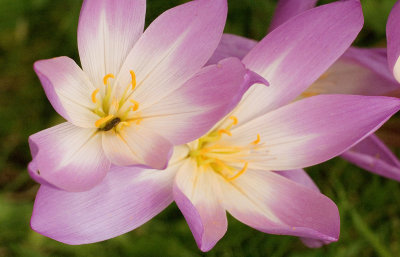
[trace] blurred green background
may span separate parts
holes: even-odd
[[[0,256],[97,256],[298,256],[400,256],[400,184],[366,172],[340,159],[334,159],[324,164],[306,169],[320,187],[322,192],[331,198],[339,207],[341,215],[341,236],[339,242],[317,249],[307,249],[297,238],[286,236],[277,236],[265,234],[252,229],[229,217],[229,229],[225,236],[211,252],[204,254],[198,250],[190,231],[178,209],[174,204],[161,214],[140,228],[122,236],[103,242],[90,245],[70,246],[51,240],[32,231],[28,225],[34,199],[38,186],[28,176],[26,166],[30,159],[27,139],[29,135],[58,123],[62,121],[47,100],[39,82],[31,67],[34,61],[63,55],[72,57],[79,63],[76,41],[76,32],[81,0],[0,0],[0,186]],[[227,32],[258,39],[264,36],[276,5],[276,1],[268,0],[229,0],[230,10],[226,28]],[[363,5],[366,22],[363,31],[354,44],[360,46],[385,46],[385,25],[388,14],[395,0],[363,0]],[[392,144],[400,157],[400,146],[399,117],[392,119],[378,134]],[[147,25],[162,12],[186,1],[182,0],[148,0]]]

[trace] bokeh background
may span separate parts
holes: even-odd
[[[229,228],[227,234],[210,253],[201,253],[197,248],[188,226],[174,203],[154,219],[132,232],[104,242],[80,246],[70,246],[51,240],[30,230],[29,221],[36,192],[39,186],[30,179],[26,170],[30,157],[27,141],[28,136],[38,131],[62,122],[47,100],[39,82],[32,69],[33,61],[59,56],[69,56],[79,63],[76,41],[77,24],[82,0],[0,0],[0,256],[24,256],[28,257],[57,256],[85,256],[233,256],[294,256],[298,257],[327,256],[400,256],[400,184],[364,171],[338,158],[317,166],[308,168],[309,173],[320,187],[322,192],[331,198],[338,205],[341,215],[341,236],[339,242],[317,249],[307,249],[297,238],[286,236],[277,236],[265,234],[248,227],[229,216]],[[260,39],[266,34],[277,0],[228,0],[230,4],[226,32],[253,38]],[[362,0],[366,25],[354,45],[367,47],[376,46],[385,47],[385,28],[387,17],[396,0]],[[378,135],[392,146],[400,158],[400,119],[398,115],[379,131]],[[148,0],[147,25],[163,11],[187,1],[182,0]],[[321,1],[321,5],[331,1]]]

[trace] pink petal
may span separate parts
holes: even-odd
[[[231,34],[223,34],[222,38],[218,46],[213,55],[207,63],[208,65],[215,64],[226,58],[231,57],[236,57],[240,59],[246,56],[249,52],[257,43],[257,41],[243,37]]]
[[[232,129],[232,135],[229,139],[232,145],[247,145],[253,141],[259,133],[261,139],[260,144],[265,144],[264,154],[260,152],[259,157],[248,167],[267,170],[285,170],[302,168],[320,163],[336,156],[353,146],[375,131],[396,112],[400,109],[400,99],[380,96],[328,95],[321,95],[301,100],[266,114],[241,126]]]
[[[355,0],[340,1],[318,7],[302,13],[277,28],[267,35],[243,60],[247,67],[261,75],[270,83],[271,87],[262,89],[253,88],[242,107],[242,114],[236,114],[239,120],[246,120],[293,101],[296,97],[321,76],[324,71],[329,67],[345,52],[357,35],[363,24],[363,17],[360,2]],[[250,111],[251,106],[257,106],[257,111]]]
[[[227,228],[227,222],[225,210],[220,206],[220,202],[218,198],[219,192],[219,180],[214,172],[205,172],[197,168],[197,164],[192,160],[187,160],[178,171],[173,189],[174,199],[184,216],[192,232],[197,244],[201,251],[206,252],[212,249],[217,242],[221,239],[226,232]]]
[[[161,101],[142,111],[144,119],[141,125],[157,131],[161,135],[169,140],[175,145],[186,143],[197,139],[208,131],[221,119],[233,109],[250,86],[257,82],[268,84],[262,78],[246,69],[239,59],[233,58],[228,58],[215,65],[204,68],[197,74],[178,89],[167,96]]]
[[[237,219],[246,224],[256,229],[266,233],[290,235],[304,237],[332,242],[337,240],[339,236],[339,213],[335,204],[327,197],[315,191],[269,171],[261,171],[247,170],[244,174],[230,183],[222,183],[222,202],[229,213]]]
[[[276,8],[274,14],[273,18],[270,25],[270,31],[274,30],[276,28],[287,21],[299,14],[312,8],[316,6],[318,0],[279,0]]]
[[[29,137],[29,143],[33,159],[31,164],[30,171],[36,172],[42,180],[59,188],[69,191],[85,191],[91,189],[103,179],[110,167],[110,162],[104,154],[101,143],[101,136],[96,131],[96,129],[83,129],[75,126],[69,123],[63,123],[37,133]]]
[[[123,66],[117,81],[121,85],[127,85],[131,82],[130,69],[136,73],[137,85],[134,94],[134,99],[140,103],[142,108],[150,106],[178,88],[201,69],[211,56],[220,41],[225,23],[227,11],[227,5],[226,0],[201,0],[197,1],[192,1],[169,10],[158,17],[147,29],[132,50]]]
[[[43,86],[45,92],[54,109],[63,117],[75,125],[88,128],[95,128],[94,122],[99,118],[90,110],[96,106],[91,101],[91,94],[95,89],[85,74],[73,60],[67,57],[59,57],[46,60],[37,61],[34,65],[34,69],[38,76]]]
[[[387,45],[388,62],[390,70],[393,72],[395,79],[400,82],[400,65],[399,61],[400,51],[400,32],[398,29],[400,22],[400,4],[398,1],[394,6],[388,18],[387,27],[386,25]]]
[[[371,135],[349,150],[340,155],[345,159],[369,171],[388,178],[400,181],[400,162],[398,159],[382,141],[375,135]]]
[[[32,229],[43,235],[64,243],[75,245],[93,243],[115,237],[128,232],[142,225],[159,213],[172,202],[172,184],[176,169],[172,167],[163,171],[144,170],[139,168],[113,168],[101,183],[89,191],[76,193],[66,192],[42,185],[38,192],[35,202],[31,222]]]
[[[396,90],[400,90],[400,86],[394,78],[387,65],[386,49],[364,49],[351,47],[346,51],[344,55],[327,70],[308,90],[304,92],[305,95],[322,94],[347,94],[370,95],[387,95]]]
[[[105,153],[112,163],[119,166],[142,165],[157,169],[165,169],[172,152],[172,147],[171,143],[161,136],[149,129],[133,124],[128,127],[124,127],[117,135],[114,131],[103,133],[102,142]]]
[[[78,44],[79,52],[83,69],[89,76],[93,84],[97,87],[104,85],[102,81],[104,76],[110,73],[117,75],[130,50],[142,34],[144,28],[146,5],[146,0],[85,0],[82,6],[78,29]]]

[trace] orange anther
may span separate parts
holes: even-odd
[[[109,115],[100,119],[95,122],[95,125],[98,129],[102,124],[106,123],[112,119],[113,119],[114,116],[113,115]]]
[[[93,104],[94,102],[95,104],[97,100],[96,97],[97,93],[98,95],[99,89],[95,89],[97,90],[94,90],[91,96]]]
[[[134,111],[138,110],[139,106],[139,103],[138,102],[134,100],[130,100],[131,103],[133,104],[132,109]]]
[[[113,78],[114,80],[115,76],[114,75],[110,73],[111,74],[106,74],[108,75],[104,76],[103,81],[104,85],[107,85],[108,84],[108,80],[111,78]]]
[[[221,129],[217,132],[220,134],[225,134],[229,136],[232,136],[232,134],[229,130],[223,129]]]
[[[236,116],[230,116],[229,119],[231,119],[233,121],[233,125],[236,125],[238,122],[238,120]]]
[[[136,75],[133,70],[130,70],[130,72],[132,79],[132,90],[134,90],[136,86]]]
[[[258,144],[259,143],[261,139],[260,138],[260,134],[257,134],[257,139],[251,143],[254,144]]]
[[[232,181],[236,179],[240,176],[247,170],[248,166],[248,162],[246,162],[243,168],[234,176],[228,179],[230,181]]]

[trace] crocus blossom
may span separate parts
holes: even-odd
[[[388,118],[400,109],[400,99],[378,96],[335,95],[319,95],[291,103],[308,85],[312,83],[347,49],[362,27],[363,19],[359,2],[350,0],[322,6],[303,13],[273,31],[251,50],[244,58],[245,64],[261,74],[270,83],[270,87],[257,86],[250,89],[234,110],[224,117],[206,134],[192,142],[175,147],[169,166],[163,171],[148,170],[136,167],[113,167],[103,182],[90,191],[78,193],[65,192],[46,185],[41,185],[35,203],[31,223],[32,229],[44,235],[67,244],[82,244],[96,242],[120,235],[140,226],[175,201],[185,217],[199,247],[203,251],[208,251],[222,238],[227,229],[226,211],[245,224],[266,233],[291,235],[303,237],[306,244],[313,247],[338,240],[339,233],[339,214],[336,205],[328,198],[320,193],[302,168],[325,161],[341,153],[356,144],[379,128]]]
[[[59,188],[70,191],[82,191],[90,189],[101,181],[112,164],[121,166],[142,165],[159,169],[165,168],[174,145],[182,144],[197,138],[206,132],[238,102],[248,86],[255,82],[265,82],[255,74],[247,70],[237,59],[231,58],[209,67],[202,69],[220,41],[227,13],[227,4],[225,0],[203,0],[193,1],[171,9],[160,15],[143,34],[146,0],[85,0],[81,12],[78,29],[78,45],[82,69],[69,57],[61,57],[35,62],[34,68],[53,107],[67,122],[32,135],[29,140],[33,160],[29,167],[30,174],[40,182],[44,181]]]
[[[360,48],[350,47],[316,82],[302,92],[297,99],[322,94],[343,94],[395,96],[399,97],[400,85],[394,78],[387,66],[387,58],[386,49],[378,48]],[[400,161],[382,141],[376,135],[371,135],[358,145],[343,153],[341,157],[373,173],[395,180],[400,181]],[[222,38],[221,42],[213,56],[209,61],[209,64],[215,63],[224,58],[231,56],[242,58],[258,43],[256,41],[238,36],[228,34],[224,34]],[[306,0],[302,1],[292,0],[279,0],[270,28],[272,30],[299,14],[314,7],[318,1],[314,0]],[[393,68],[399,54],[399,50],[398,43],[392,43],[388,40],[388,51],[393,53],[389,60]],[[392,22],[392,34],[396,33],[396,27],[399,22]],[[395,19],[392,14],[392,21]],[[391,36],[388,32],[388,38]]]

